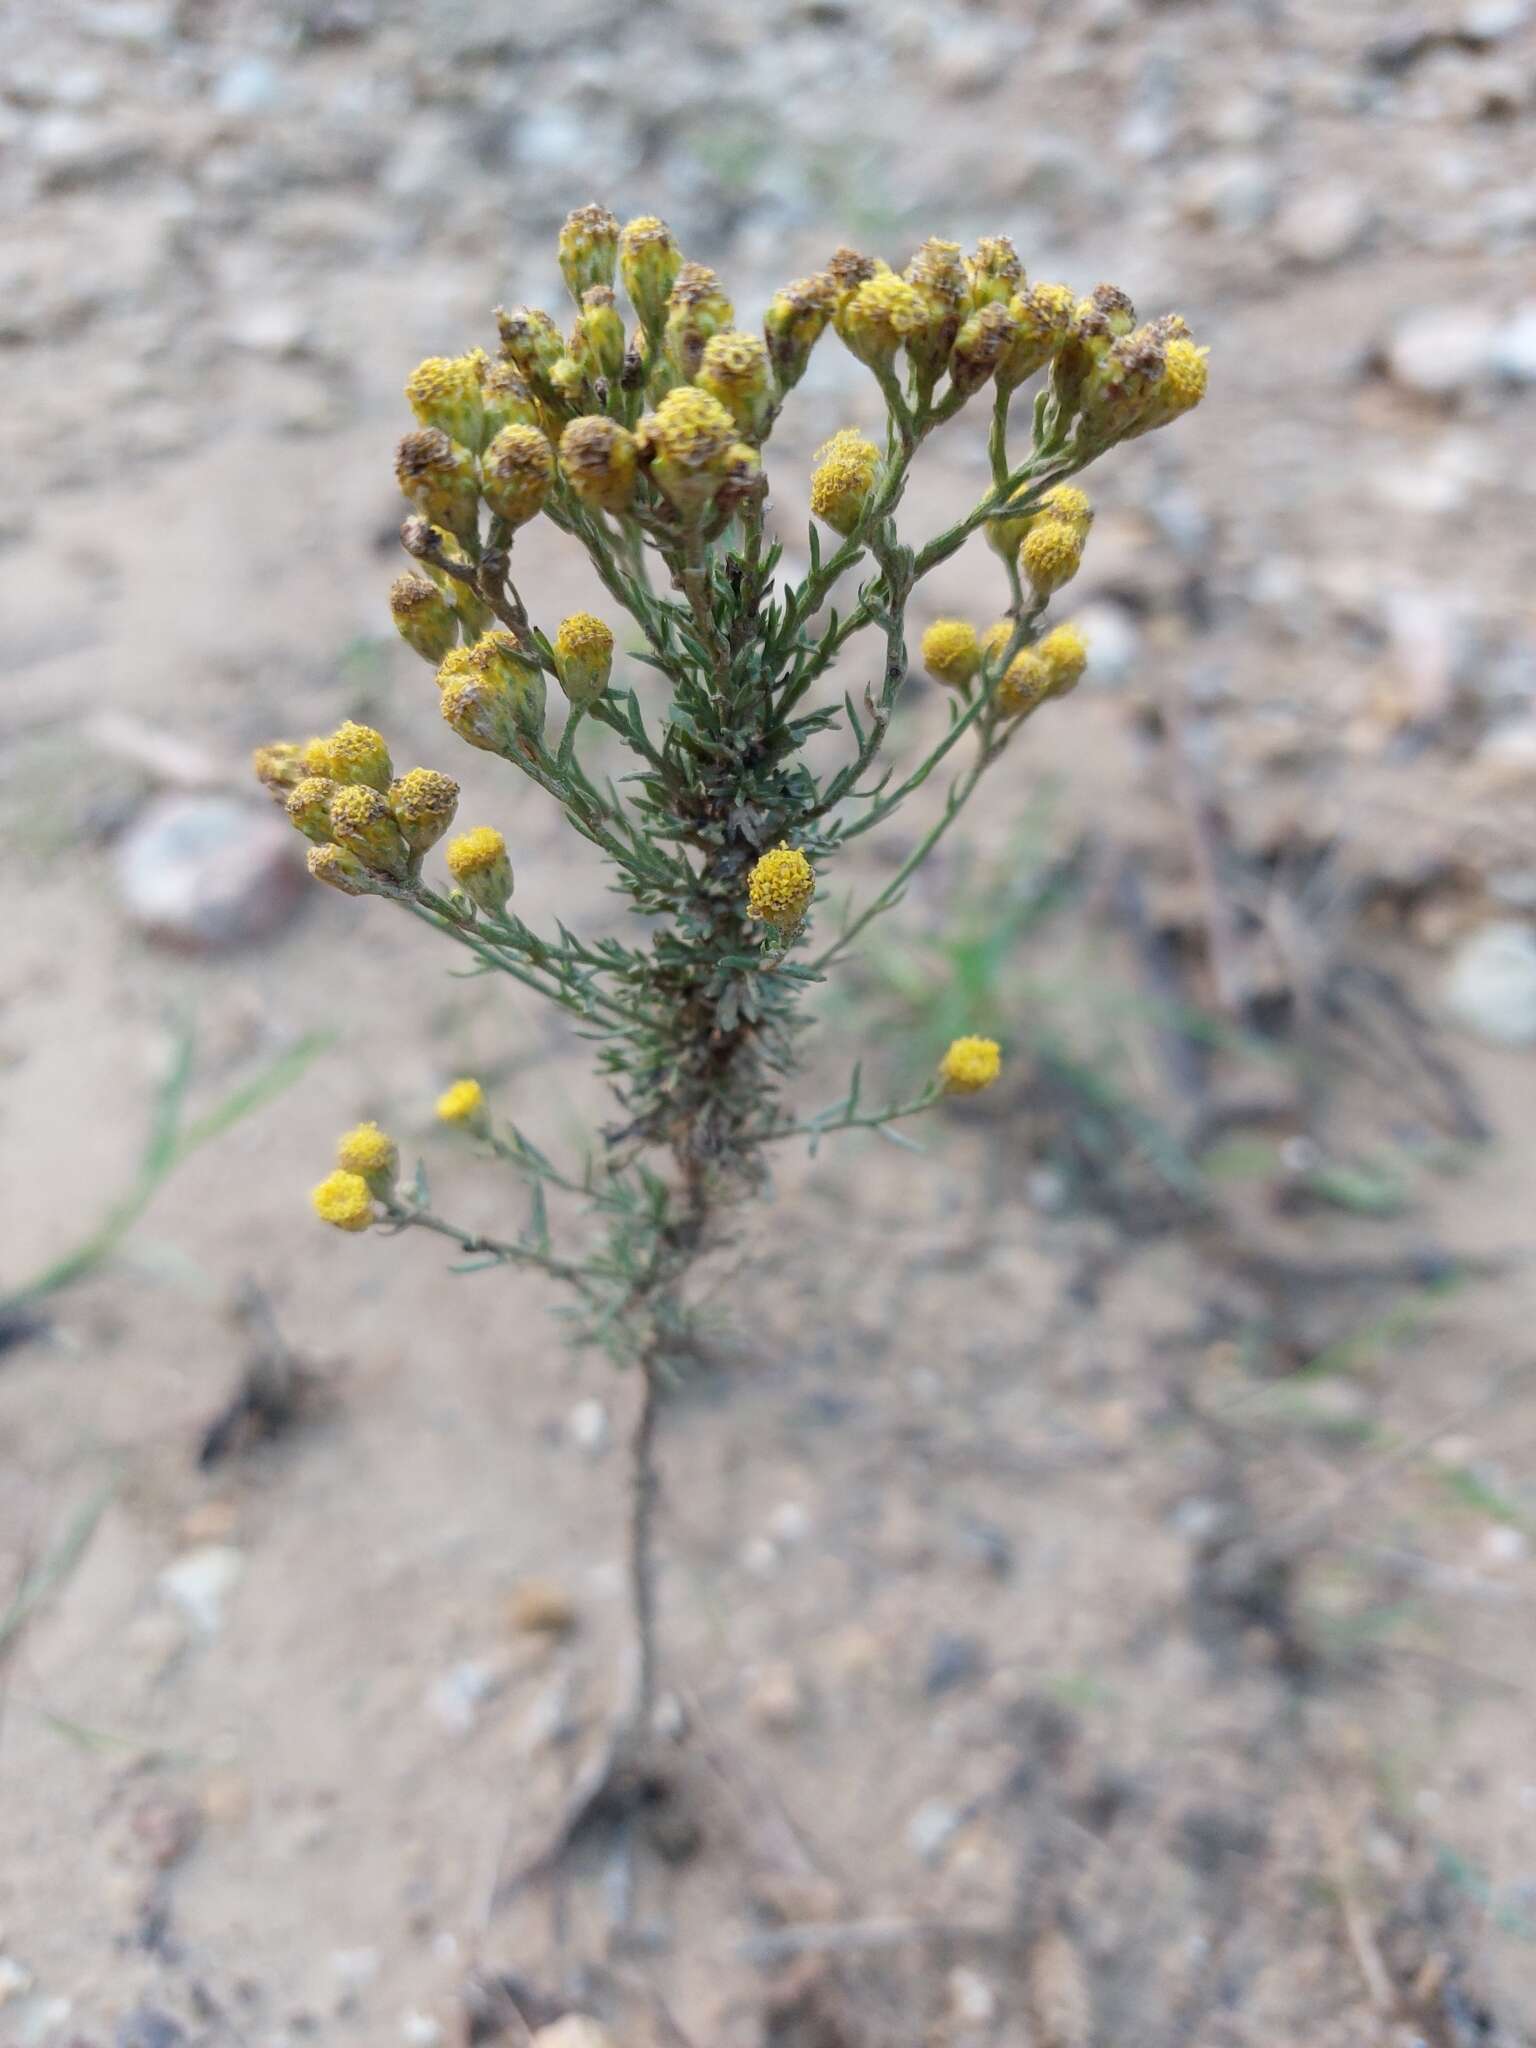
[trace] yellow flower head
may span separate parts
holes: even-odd
[[[477,537],[479,493],[473,454],[437,427],[424,427],[404,436],[397,447],[395,473],[402,494],[428,523],[442,527],[461,541],[473,542]]]
[[[419,364],[405,384],[405,394],[420,425],[439,429],[465,448],[476,449],[480,444],[482,420],[481,355],[479,351],[456,357],[431,357]]]
[[[921,642],[921,654],[926,671],[941,683],[954,688],[965,688],[975,676],[981,664],[981,647],[975,628],[970,622],[953,618],[937,620],[926,629]]]
[[[815,885],[813,871],[805,853],[783,844],[761,855],[753,866],[748,878],[750,916],[783,931],[791,931],[800,924],[813,897]]]
[[[1068,286],[1051,283],[1037,283],[1018,292],[1008,303],[1016,332],[996,370],[998,387],[1009,392],[1049,362],[1072,336],[1075,310],[1075,297]]]
[[[1005,717],[1017,717],[1032,709],[1051,693],[1052,675],[1038,650],[1033,648],[1023,648],[1016,654],[997,683],[994,702]]]
[[[952,384],[959,393],[969,396],[982,388],[1008,356],[1017,338],[1017,323],[1006,305],[994,300],[986,303],[966,318],[956,333],[948,364]]]
[[[974,253],[966,259],[965,266],[971,304],[976,310],[989,303],[1006,303],[1024,287],[1023,265],[1011,240],[1008,236],[986,236],[979,239]]]
[[[668,391],[654,412],[641,420],[636,434],[640,461],[649,463],[653,481],[672,504],[685,513],[698,510],[713,500],[727,470],[737,435],[735,420],[716,398],[689,385]]]
[[[733,328],[734,308],[722,288],[717,274],[707,266],[695,263],[682,264],[669,295],[664,341],[666,352],[682,376],[690,380],[698,374],[707,342],[715,335]]]
[[[773,295],[763,319],[767,347],[780,390],[787,393],[803,377],[812,350],[832,317],[837,295],[831,278],[822,272],[788,283]]]
[[[618,264],[624,287],[643,325],[649,330],[660,326],[664,318],[667,301],[682,264],[681,252],[667,225],[656,216],[642,216],[631,220],[621,232],[618,247]]]
[[[341,1230],[357,1233],[367,1229],[374,1220],[374,1198],[366,1179],[356,1171],[337,1169],[312,1189],[311,1200],[316,1215],[323,1221]]]
[[[542,309],[519,305],[511,309],[497,308],[496,318],[503,360],[512,365],[535,395],[546,399],[553,395],[551,372],[566,350],[556,322]]]
[[[920,325],[904,336],[909,357],[927,379],[936,378],[946,366],[965,311],[968,286],[963,257],[958,243],[930,237],[915,254],[904,275],[917,294],[924,311]]]
[[[330,803],[330,838],[353,854],[372,872],[398,882],[406,880],[412,865],[411,851],[394,817],[387,797],[367,785],[357,784],[340,787]]]
[[[446,861],[451,875],[467,897],[480,909],[497,915],[503,910],[513,891],[513,874],[503,835],[492,827],[477,827],[453,839],[446,849]]]
[[[538,427],[514,424],[502,428],[486,449],[481,464],[481,491],[492,512],[517,529],[539,513],[552,483],[555,470],[554,452],[546,435]]]
[[[1039,521],[1056,519],[1076,528],[1086,535],[1091,526],[1094,515],[1091,501],[1085,491],[1073,484],[1060,484],[1048,491],[1041,500],[1036,517]]]
[[[364,1178],[372,1191],[382,1197],[394,1186],[398,1173],[399,1158],[395,1141],[374,1121],[357,1125],[344,1133],[338,1141],[336,1158],[338,1169]]]
[[[1019,568],[1037,597],[1048,596],[1071,580],[1080,568],[1084,546],[1083,530],[1060,519],[1045,519],[1031,526],[1019,550]]]
[[[626,350],[626,335],[623,321],[616,308],[615,297],[611,287],[599,284],[591,287],[585,294],[571,335],[570,354],[586,378],[616,380],[622,371]]]
[[[559,444],[559,468],[575,496],[586,506],[617,514],[626,511],[633,499],[637,469],[636,439],[627,429],[600,415],[589,415],[572,420],[564,429]]]
[[[962,1036],[952,1042],[940,1062],[939,1073],[945,1093],[968,1094],[979,1092],[991,1086],[1000,1074],[1000,1047],[996,1041],[978,1036]]]
[[[516,642],[504,631],[485,633],[471,648],[452,651],[438,671],[441,713],[447,723],[472,746],[515,759],[520,738],[537,738],[542,732],[546,707],[546,688],[542,669],[520,651]]]
[[[288,818],[305,836],[318,844],[328,841],[332,836],[330,821],[330,805],[340,786],[326,776],[306,775],[290,789],[285,806]]]
[[[348,720],[325,739],[307,743],[304,752],[305,767],[313,774],[324,775],[341,784],[364,784],[381,792],[388,787],[392,774],[392,764],[386,743],[376,730]]]
[[[306,857],[308,869],[312,878],[348,896],[356,896],[379,892],[376,880],[356,855],[334,843],[328,842],[310,845]]]
[[[1087,641],[1079,627],[1069,623],[1055,628],[1039,642],[1035,652],[1049,674],[1051,695],[1064,696],[1075,688],[1086,670],[1088,655]]]
[[[818,466],[812,477],[810,501],[812,513],[844,537],[850,534],[859,524],[879,474],[881,457],[874,443],[856,429],[842,429],[817,451]]]
[[[439,1097],[436,1106],[436,1113],[439,1119],[449,1124],[472,1128],[481,1126],[485,1119],[485,1101],[483,1091],[478,1081],[470,1078],[454,1081]]]
[[[835,317],[839,335],[857,358],[876,370],[888,370],[905,341],[922,332],[930,310],[920,292],[908,281],[886,270],[861,282]]]
[[[404,641],[423,658],[435,664],[440,663],[456,642],[458,634],[457,618],[446,596],[425,576],[408,572],[395,579],[390,591],[390,610],[397,630]]]
[[[302,750],[292,743],[279,742],[271,745],[255,748],[252,757],[252,767],[257,778],[277,802],[286,802],[287,796],[303,777]]]
[[[1048,491],[1033,509],[1015,514],[1004,514],[987,522],[986,537],[990,546],[1005,560],[1015,558],[1024,539],[1034,526],[1053,520],[1062,522],[1078,531],[1085,540],[1093,519],[1093,509],[1087,493],[1074,485],[1062,484]],[[1032,487],[1026,484],[1020,487],[1015,498],[1025,498]]]
[[[575,706],[587,707],[602,696],[607,686],[612,667],[614,636],[607,624],[593,614],[581,612],[569,616],[560,623],[553,645],[558,679],[568,700]]]
[[[619,239],[619,223],[613,214],[600,205],[590,204],[570,212],[561,230],[558,243],[558,261],[567,288],[578,305],[582,303],[584,293],[593,286],[613,286]]]
[[[450,777],[432,769],[414,768],[391,784],[387,793],[392,814],[412,854],[418,858],[438,842],[451,825],[457,806],[460,785]]]
[[[1209,349],[1195,345],[1178,315],[1170,315],[1155,323],[1150,331],[1163,336],[1164,364],[1162,375],[1152,392],[1147,408],[1126,437],[1132,438],[1166,424],[1198,405],[1207,391]]]
[[[1093,444],[1105,446],[1121,439],[1153,418],[1166,368],[1166,344],[1151,327],[1143,327],[1112,341],[1087,372],[1080,393],[1082,431]]]
[[[771,412],[773,399],[772,378],[767,347],[756,335],[726,329],[713,335],[705,345],[697,378],[698,386],[715,398],[730,412],[740,432],[754,439],[760,438]]]
[[[487,445],[504,427],[515,424],[533,426],[540,424],[537,403],[521,373],[511,362],[499,361],[486,366],[482,381],[482,446]]]
[[[862,283],[880,274],[888,273],[890,267],[878,259],[870,258],[843,244],[835,251],[825,266],[825,273],[832,287],[834,315],[845,306]]]

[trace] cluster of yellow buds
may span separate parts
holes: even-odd
[[[437,670],[440,710],[445,721],[467,744],[512,760],[518,759],[528,743],[539,741],[545,722],[547,694],[543,666],[506,631],[496,630],[484,634],[471,645],[452,648]]]
[[[1004,617],[982,634],[969,621],[947,618],[934,621],[924,634],[921,645],[924,667],[937,681],[966,695],[978,675],[991,690],[992,702],[1003,718],[1014,719],[1037,707],[1047,698],[1067,695],[1081,679],[1087,665],[1087,643],[1081,630],[1071,623],[1058,626],[1033,645],[1021,647],[1003,667],[1003,659],[1016,633],[1013,619]]]
[[[311,1199],[315,1213],[323,1221],[346,1232],[362,1232],[377,1219],[377,1204],[392,1205],[399,1172],[399,1153],[394,1140],[374,1122],[361,1123],[344,1133],[337,1143],[335,1169],[313,1189]]]
[[[346,894],[397,894],[415,881],[423,855],[447,832],[455,813],[460,788],[453,779],[433,769],[415,768],[396,778],[385,741],[374,729],[348,721],[331,733],[300,745],[281,743],[257,749],[253,759],[254,770],[300,832],[311,841],[307,862],[313,876]]]

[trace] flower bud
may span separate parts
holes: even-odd
[[[364,864],[351,852],[332,842],[310,845],[306,855],[308,869],[312,878],[346,895],[355,897],[379,892],[376,881]]]
[[[252,756],[252,767],[257,778],[275,800],[285,803],[289,794],[304,775],[300,748],[292,743],[281,742],[255,749]]]
[[[1147,327],[1113,341],[1085,375],[1079,398],[1081,436],[1089,446],[1106,447],[1126,436],[1151,413],[1166,367],[1166,348],[1160,339]],[[1191,343],[1169,344],[1189,351]]]
[[[481,460],[481,491],[492,513],[517,529],[535,517],[542,507],[554,477],[554,456],[549,440],[537,426],[513,425],[503,428],[487,448]]]
[[[1011,392],[1055,357],[1073,334],[1074,301],[1069,287],[1052,283],[1037,283],[1015,295],[1007,305],[1015,325],[1015,336],[996,367],[998,387]]]
[[[392,815],[413,857],[418,859],[440,840],[451,824],[457,807],[460,785],[450,777],[432,769],[414,768],[391,784],[387,793]]]
[[[374,1222],[374,1198],[366,1180],[354,1171],[336,1170],[316,1186],[311,1193],[312,1208],[322,1221],[347,1232],[362,1232]]]
[[[435,1114],[444,1122],[466,1128],[478,1134],[487,1129],[489,1120],[482,1087],[476,1079],[464,1078],[454,1082],[438,1097]]]
[[[681,265],[668,298],[664,342],[667,355],[683,379],[690,381],[698,374],[706,344],[712,336],[733,328],[734,310],[713,268],[691,262]]]
[[[550,373],[554,365],[566,352],[557,324],[541,309],[522,306],[509,309],[497,308],[496,317],[503,360],[513,365],[536,398],[547,400],[552,394]]]
[[[965,690],[977,673],[981,663],[981,647],[975,627],[967,621],[956,619],[941,619],[933,622],[924,633],[921,643],[921,654],[927,673],[948,687]]]
[[[520,371],[511,362],[499,361],[488,365],[484,373],[482,393],[483,423],[481,447],[485,447],[507,425],[538,426],[539,411],[532,394]]]
[[[580,306],[586,292],[595,286],[611,287],[614,281],[619,239],[619,223],[613,214],[600,205],[590,204],[570,212],[561,230],[558,242],[558,260],[562,276],[573,300]]]
[[[1035,648],[1023,648],[1015,655],[996,685],[994,700],[999,711],[1008,718],[1017,717],[1032,709],[1051,693],[1052,683],[1051,673]]]
[[[436,428],[467,449],[479,449],[482,435],[482,396],[481,381],[483,353],[478,351],[452,358],[434,357],[422,361],[413,372],[403,388],[417,420],[423,427]]]
[[[636,437],[638,459],[649,466],[652,480],[671,504],[685,516],[699,511],[713,500],[730,466],[731,453],[737,437],[734,420],[716,398],[690,386],[681,386],[667,393],[654,412],[640,421]]]
[[[950,379],[955,390],[968,397],[986,384],[1013,348],[1018,338],[1018,324],[1006,305],[995,300],[988,302],[967,317],[957,333],[949,362]]]
[[[362,1178],[372,1194],[384,1200],[392,1193],[398,1176],[399,1156],[395,1142],[377,1123],[363,1122],[342,1134],[337,1145],[336,1160],[339,1171]]]
[[[1055,628],[1041,639],[1035,651],[1048,674],[1050,695],[1064,696],[1074,689],[1086,670],[1088,655],[1087,642],[1081,630],[1073,624],[1065,624]]]
[[[859,284],[835,315],[836,330],[854,356],[879,373],[890,370],[900,349],[912,336],[921,334],[929,315],[923,298],[909,282],[886,270]]]
[[[749,915],[782,932],[792,932],[801,923],[814,895],[814,873],[804,852],[782,844],[762,855],[753,865],[748,878]]]
[[[471,558],[455,536],[418,515],[403,522],[399,538],[405,551],[423,564],[427,574],[453,607],[467,636],[472,639],[490,628],[495,615],[462,576],[452,575],[436,565],[439,557],[466,570],[474,570]]]
[[[1025,537],[1032,527],[1051,519],[1059,520],[1079,530],[1085,539],[1093,517],[1091,503],[1086,493],[1074,485],[1064,484],[1047,491],[1036,506],[1016,514],[1003,514],[988,521],[985,530],[987,542],[1004,561],[1015,559]],[[1026,483],[1014,494],[1016,499],[1026,498],[1033,487]]]
[[[627,223],[619,237],[618,260],[623,286],[644,328],[651,330],[660,328],[666,316],[667,301],[682,264],[681,253],[667,225],[655,216],[640,216]]]
[[[500,915],[513,893],[514,882],[513,873],[502,834],[493,828],[478,827],[453,839],[446,849],[446,862],[455,883],[473,905],[493,915]]]
[[[1023,290],[1025,281],[1023,267],[1011,239],[1006,236],[986,236],[979,239],[974,253],[966,259],[965,265],[971,309],[976,311],[991,303],[1005,303]]]
[[[604,621],[583,611],[561,621],[553,644],[558,680],[569,702],[575,707],[586,708],[599,699],[607,688],[612,666],[614,635]]]
[[[906,336],[907,354],[929,389],[946,368],[964,315],[968,282],[959,244],[932,237],[924,242],[907,267],[905,278],[916,292],[923,310],[920,324]]]
[[[624,366],[626,347],[624,323],[616,308],[615,297],[611,287],[599,285],[588,290],[582,301],[582,308],[573,328],[569,351],[570,357],[579,365],[585,379],[594,381],[600,377],[616,384]]]
[[[303,750],[302,759],[307,774],[327,778],[339,784],[365,784],[381,792],[388,787],[393,770],[388,749],[381,735],[371,728],[347,720],[328,737],[309,740]]]
[[[386,796],[363,783],[339,788],[330,803],[330,836],[344,849],[354,854],[371,872],[401,883],[407,878],[412,864],[409,848],[393,816]]]
[[[697,377],[697,386],[716,399],[731,415],[739,431],[753,441],[761,439],[773,413],[773,387],[768,351],[764,342],[751,334],[729,329],[714,335],[706,343]]]
[[[1047,597],[1075,577],[1081,564],[1084,546],[1084,531],[1062,520],[1046,519],[1032,525],[1020,547],[1018,561],[1021,573],[1037,598]]]
[[[437,665],[456,643],[458,635],[458,621],[452,606],[433,582],[421,575],[406,573],[395,579],[390,591],[390,610],[397,630],[404,641],[425,660]]]
[[[559,445],[559,467],[574,496],[585,506],[618,515],[626,511],[633,501],[637,470],[637,450],[634,436],[620,425],[598,414],[575,419],[562,432]]]
[[[996,672],[1013,638],[1015,627],[1013,618],[1005,617],[993,623],[980,638],[980,648],[983,665],[990,678],[995,678]]]
[[[469,451],[436,427],[419,429],[403,437],[398,446],[395,472],[401,492],[426,521],[446,529],[462,541],[473,544],[478,535],[478,498],[474,460]]]
[[[840,314],[860,285],[880,274],[888,272],[888,266],[844,245],[834,251],[824,268],[832,289],[834,315]]]
[[[515,641],[505,632],[487,633],[472,647],[452,651],[439,670],[440,706],[445,721],[471,745],[513,760],[522,757],[521,741],[541,736],[546,708],[546,689],[542,669],[519,650]]]
[[[1208,376],[1207,365],[1208,349],[1196,346],[1186,334],[1172,333],[1164,345],[1165,361],[1163,373],[1153,390],[1147,408],[1124,438],[1133,438],[1167,424],[1198,404],[1205,394]],[[1153,323],[1153,331],[1169,332],[1164,321]],[[1178,316],[1167,316],[1168,321],[1178,321]]]
[[[785,394],[803,378],[812,350],[831,319],[835,300],[835,291],[830,277],[819,273],[790,283],[773,294],[763,320],[767,349],[780,392]]]
[[[1000,1074],[1000,1049],[996,1040],[970,1035],[954,1039],[940,1061],[939,1074],[944,1092],[950,1094],[971,1094],[989,1088]]]
[[[861,522],[880,473],[881,459],[875,444],[854,428],[842,429],[817,451],[818,467],[812,476],[810,501],[812,514],[846,538]]]
[[[307,838],[319,844],[331,840],[330,804],[333,797],[339,793],[339,785],[327,777],[307,775],[291,789],[284,807],[290,820]]]

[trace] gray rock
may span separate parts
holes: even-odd
[[[964,1816],[960,1809],[946,1801],[936,1798],[925,1801],[911,1816],[906,1831],[908,1846],[921,1861],[930,1864],[936,1862],[963,1823]]]
[[[1394,382],[1415,393],[1440,398],[1456,397],[1494,376],[1500,324],[1489,311],[1461,304],[1420,309],[1401,320],[1389,339],[1385,351],[1386,367]]]
[[[1235,233],[1249,233],[1267,224],[1274,212],[1276,200],[1276,178],[1267,164],[1260,157],[1243,154],[1223,157],[1197,167],[1184,178],[1178,192],[1180,209],[1195,225],[1220,228]]]
[[[1335,183],[1298,194],[1283,207],[1275,223],[1274,236],[1282,252],[1303,265],[1326,266],[1341,260],[1356,248],[1371,226],[1372,212],[1364,195],[1356,188]]]
[[[924,1691],[931,1699],[960,1686],[973,1683],[985,1674],[987,1666],[986,1646],[975,1636],[939,1632],[931,1644],[923,1681]]]
[[[297,835],[275,809],[216,793],[157,797],[141,813],[118,846],[114,869],[115,890],[128,917],[146,936],[200,953],[249,944],[272,933],[290,916],[306,887]]]
[[[1492,1043],[1513,1047],[1536,1045],[1536,931],[1523,922],[1506,919],[1488,923],[1461,943],[1452,961],[1445,983],[1445,1001],[1452,1014],[1468,1029]]]
[[[279,105],[283,96],[283,75],[267,60],[258,56],[236,58],[220,75],[213,89],[213,104],[220,113],[240,117],[248,117],[269,112]]]

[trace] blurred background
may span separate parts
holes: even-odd
[[[1536,1990],[1530,1223],[1536,1176],[1536,12],[1526,0],[898,5],[570,0],[8,0],[0,88],[0,318],[9,484],[0,507],[0,837],[9,906],[0,969],[0,2041],[76,2047],[509,2040],[571,2003],[607,2015],[622,2043],[821,2048],[1529,2042]],[[436,1090],[471,1071],[544,1147],[570,1155],[606,1109],[579,1042],[518,992],[470,983],[405,919],[306,888],[296,839],[248,786],[248,748],[360,716],[466,785],[461,819],[507,832],[526,917],[600,931],[612,906],[538,794],[455,743],[389,621],[403,378],[420,356],[493,341],[497,302],[561,305],[553,238],[572,205],[662,213],[754,326],[771,291],[849,241],[900,266],[923,236],[1009,232],[1033,277],[1122,284],[1146,317],[1176,306],[1213,351],[1205,406],[1094,471],[1099,517],[1070,603],[1093,647],[1088,681],[1020,746],[822,1008],[804,1110],[836,1099],[854,1058],[895,1094],[961,1029],[1005,1040],[1006,1086],[927,1130],[921,1159],[858,1135],[781,1163],[775,1200],[712,1278],[719,1358],[672,1415],[663,1613],[669,1668],[713,1794],[641,1879],[630,1945],[614,1947],[601,1885],[554,1925],[537,1899],[489,1910],[499,1860],[537,1842],[604,1724],[623,1650],[618,1449],[632,1390],[565,1349],[538,1281],[449,1274],[429,1243],[339,1240],[307,1213],[337,1129],[373,1115],[427,1159],[439,1208],[470,1225],[504,1220],[517,1190],[431,1125]],[[869,381],[829,336],[769,452],[774,520],[800,562],[811,451],[833,428],[874,419]],[[937,529],[985,488],[984,422],[968,412],[929,449],[905,508],[909,536]],[[529,529],[519,579],[541,624],[596,596],[557,535]],[[996,615],[1004,581],[979,540],[920,593],[918,614]],[[860,842],[827,907],[887,876],[924,826],[917,809]],[[917,676],[892,741],[913,755],[945,711]]]

